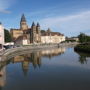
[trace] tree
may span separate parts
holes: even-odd
[[[46,31],[45,30],[41,30],[41,33],[45,33]]]
[[[4,30],[5,42],[11,42],[12,40],[10,33],[8,30],[4,29]]]
[[[87,35],[83,33],[79,33],[81,34],[78,36],[80,42],[82,43],[86,42],[90,42],[90,36]]]

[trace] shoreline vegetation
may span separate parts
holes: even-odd
[[[81,44],[77,45],[74,49],[75,49],[75,51],[85,52],[86,53],[90,53],[90,36],[87,35],[83,33],[80,33],[79,37],[78,35],[79,41]]]
[[[74,49],[75,49],[75,51],[85,52],[86,53],[90,53],[90,43],[83,43],[85,44],[81,44],[77,45]]]

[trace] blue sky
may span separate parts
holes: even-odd
[[[0,21],[3,23],[4,27],[8,29],[13,28],[19,28],[19,24],[21,16],[24,12],[25,15],[29,26],[31,26],[32,22],[34,21],[36,22],[34,23],[39,22],[41,26],[41,29],[46,29],[51,28],[51,30],[56,32],[60,32],[66,35],[67,36],[75,36],[79,34],[81,32],[85,32],[85,33],[90,35],[90,0],[0,0]]]

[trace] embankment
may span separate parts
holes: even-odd
[[[68,46],[66,47],[71,46],[75,46],[78,44],[76,43],[66,43],[62,44],[52,44],[44,45],[40,45],[26,46],[18,47],[5,50],[2,55],[1,58],[2,56],[2,61],[7,60],[10,58],[11,58],[17,55],[23,54],[27,52],[32,53],[30,52],[34,52],[44,49],[42,50],[47,49],[49,49],[63,47],[64,47]]]

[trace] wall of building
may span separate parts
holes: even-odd
[[[54,35],[56,36],[41,36],[41,43],[59,43],[63,41],[65,41],[65,36],[60,36]]]
[[[17,40],[16,42],[15,40],[15,45],[23,45],[23,41],[21,40]]]
[[[3,28],[2,24],[0,24],[0,44],[4,45],[2,44],[6,43],[4,41],[4,26]]]
[[[28,45],[28,41],[29,40],[25,39],[23,41],[22,39],[23,45]]]
[[[23,31],[21,30],[17,30],[11,29],[10,33],[11,33],[12,38],[14,39],[18,38],[18,37],[23,35]]]

